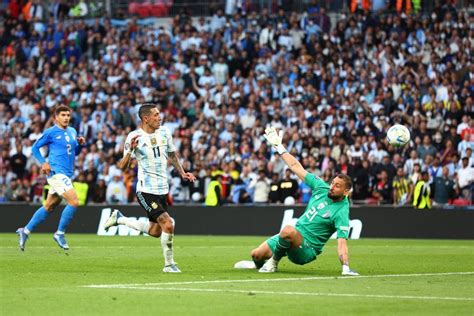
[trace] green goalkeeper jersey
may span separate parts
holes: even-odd
[[[303,181],[312,189],[312,196],[303,215],[298,220],[296,224],[296,228],[303,236],[306,242],[309,243],[314,250],[320,253],[325,244],[334,232],[337,231],[337,238],[342,238],[347,239],[349,234],[349,202],[346,196],[342,201],[334,202],[328,197],[329,185],[321,179],[310,173],[308,173]]]

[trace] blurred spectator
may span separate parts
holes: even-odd
[[[99,179],[92,189],[92,194],[91,200],[93,203],[97,203],[101,204],[106,202],[106,194],[107,188],[106,183],[104,179]]]
[[[206,194],[205,203],[206,206],[218,206],[222,205],[222,194],[221,196],[222,188],[221,182],[222,177],[219,173],[218,175],[214,176],[208,186]]]
[[[270,184],[270,191],[268,197],[268,199],[270,203],[279,203],[281,199],[281,193],[279,175],[278,173],[273,173],[272,176]]]
[[[473,187],[474,181],[474,168],[469,165],[469,161],[468,157],[464,157],[460,160],[462,161],[462,166],[457,172],[458,186],[462,194],[463,198],[471,202],[472,202]]]
[[[271,181],[267,178],[265,170],[259,170],[258,175],[258,177],[250,182],[249,187],[251,190],[252,188],[254,192],[253,201],[255,203],[267,203],[269,199],[270,187]]]
[[[280,180],[279,185],[280,202],[284,202],[286,198],[290,196],[294,198],[295,201],[297,199],[299,194],[298,189],[299,186],[297,181],[293,177],[292,179],[292,174],[290,169],[286,169],[284,174],[285,174],[284,178]]]
[[[372,195],[378,203],[391,203],[392,201],[393,196],[392,191],[392,184],[390,180],[389,179],[387,171],[383,170],[378,174],[378,180],[374,185],[372,189]]]
[[[27,162],[27,157],[23,154],[22,149],[21,143],[17,143],[16,148],[16,153],[10,157],[10,165],[11,169],[16,175],[18,179],[22,179],[27,172],[25,169]]]
[[[442,172],[442,176],[436,177],[433,181],[432,189],[433,193],[433,205],[445,205],[449,203],[455,196],[455,188],[456,184],[449,176],[449,170],[447,167],[443,167]]]
[[[394,206],[402,206],[410,203],[412,198],[413,190],[413,183],[405,176],[403,168],[399,167],[395,176],[392,183],[393,191],[393,202]]]
[[[428,155],[434,157],[436,153],[436,149],[431,143],[431,139],[429,135],[425,135],[423,138],[423,144],[418,146],[417,150],[417,154],[418,156],[421,160],[425,160],[425,157]]]
[[[413,206],[418,209],[431,208],[431,189],[429,184],[430,178],[429,172],[421,172],[421,176],[416,183],[414,188],[413,199]]]
[[[114,175],[112,181],[108,184],[106,192],[106,199],[107,203],[116,204],[122,204],[127,202],[127,194],[125,186],[122,180],[120,175]]]

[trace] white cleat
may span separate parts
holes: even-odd
[[[163,268],[163,272],[168,273],[181,273],[180,269],[178,268],[176,264],[170,264],[172,265],[168,265]]]
[[[114,210],[111,214],[109,218],[107,220],[104,225],[104,229],[107,230],[111,227],[113,226],[117,226],[118,224],[118,219],[124,215],[119,211],[118,210]]]
[[[256,269],[256,266],[254,262],[250,260],[243,260],[234,264],[234,268],[237,269]]]
[[[273,259],[274,258],[270,258],[258,271],[258,272],[263,273],[273,273],[277,271],[277,268],[278,262]]]

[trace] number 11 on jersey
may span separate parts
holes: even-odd
[[[160,150],[158,146],[157,147],[153,147],[153,151],[154,155],[155,158],[160,157]]]

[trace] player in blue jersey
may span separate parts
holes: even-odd
[[[71,180],[73,173],[75,157],[81,150],[81,146],[85,144],[85,137],[78,137],[75,129],[68,126],[71,118],[71,109],[64,105],[60,105],[54,111],[55,125],[45,130],[43,134],[35,143],[32,149],[34,157],[41,163],[41,172],[47,176],[47,181],[50,187],[47,198],[42,207],[37,210],[29,222],[24,228],[20,228],[16,231],[19,236],[19,247],[23,252],[30,233],[41,223],[42,223],[61,201],[63,197],[67,204],[62,213],[58,228],[53,237],[59,246],[67,251],[69,247],[64,236],[65,232],[73,217],[79,204],[78,197]],[[48,147],[48,153],[47,157],[43,157],[40,151],[41,147]]]
[[[138,179],[136,193],[139,204],[145,209],[150,222],[141,222],[127,217],[118,211],[114,211],[104,225],[105,229],[118,225],[123,224],[154,237],[160,237],[165,261],[163,272],[170,273],[177,273],[181,272],[174,261],[173,250],[174,222],[168,213],[167,197],[169,192],[167,169],[169,160],[183,180],[194,182],[196,178],[193,174],[185,171],[180,163],[170,130],[161,125],[160,112],[155,104],[148,103],[141,106],[139,110],[139,116],[142,122],[141,128],[129,133],[125,142],[123,159],[118,164],[120,168],[124,170],[128,168],[132,157],[138,161]]]

